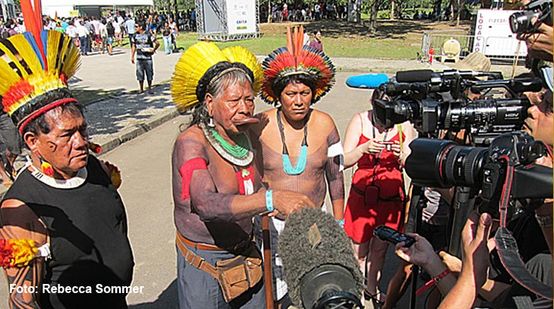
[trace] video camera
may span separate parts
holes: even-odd
[[[552,26],[552,19],[551,15],[552,5],[552,0],[534,0],[526,5],[523,11],[513,13],[510,17],[509,20],[510,27],[512,32],[516,34],[528,34],[536,32],[536,26],[538,22],[542,22]],[[537,22],[533,23],[533,18],[537,18]]]
[[[435,134],[442,129],[456,132],[465,129],[477,145],[488,145],[493,139],[501,134],[521,129],[531,102],[521,94],[526,91],[540,91],[542,87],[542,81],[538,78],[519,78],[508,80],[501,79],[501,73],[495,73],[451,70],[437,73],[427,70],[398,72],[395,81],[390,81],[380,86],[379,90],[384,94],[384,98],[374,100],[373,105],[377,121],[382,125],[387,128],[406,121],[411,121],[419,132],[426,134]],[[465,93],[469,92],[478,93],[499,88],[505,89],[510,98],[489,98],[470,100]],[[476,77],[488,77],[494,79],[482,81]]]

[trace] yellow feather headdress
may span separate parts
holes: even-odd
[[[67,82],[75,73],[79,65],[79,51],[73,42],[71,38],[57,31],[42,31],[42,19],[36,16],[41,14],[40,1],[37,8],[36,0],[34,10],[29,0],[22,0],[21,5],[24,16],[26,27],[30,32],[15,35],[6,39],[0,40],[0,85],[0,94],[4,111],[10,116],[21,132],[29,122],[53,108],[60,105],[77,101],[71,95],[67,87]]]
[[[191,108],[203,100],[208,84],[215,78],[221,77],[220,73],[231,67],[242,70],[245,68],[251,72],[245,72],[252,80],[252,84],[255,94],[260,90],[263,77],[263,71],[254,54],[244,47],[238,46],[230,47],[220,50],[215,43],[209,42],[198,42],[186,50],[177,63],[175,69],[171,85],[171,91],[174,103],[177,105],[179,111],[183,112]],[[242,63],[243,67],[235,65]],[[223,63],[227,65],[218,65]]]

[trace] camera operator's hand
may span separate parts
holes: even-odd
[[[452,273],[460,273],[462,268],[462,261],[458,258],[444,251],[439,251],[439,255],[442,261]]]
[[[437,264],[441,264],[440,259],[434,251],[432,245],[423,237],[417,234],[407,233],[407,235],[414,237],[415,243],[411,246],[407,248],[403,246],[404,244],[403,242],[399,243],[395,246],[395,253],[402,259],[410,263],[415,264],[422,267],[426,270],[430,265]]]
[[[464,254],[461,273],[455,285],[441,303],[439,309],[448,308],[472,308],[477,296],[478,292],[485,282],[487,277],[487,271],[489,264],[489,253],[487,243],[492,224],[492,219],[489,214],[483,213],[479,218],[476,213],[472,213],[469,217],[462,232],[462,239]]]
[[[377,154],[381,152],[385,147],[385,145],[379,142],[373,138],[370,139],[365,143],[359,146],[358,147],[362,153],[367,154]]]
[[[486,280],[487,276],[487,271],[489,264],[489,252],[487,244],[491,229],[492,221],[490,214],[484,213],[479,216],[475,213],[473,213],[469,216],[462,232],[462,238],[464,254],[461,275],[474,278],[475,286],[478,288],[482,286]]]
[[[539,33],[529,35],[526,39],[527,49],[528,47],[528,52],[532,58],[535,58],[547,61],[553,61],[553,31],[552,27],[544,23],[541,23],[538,28]]]
[[[286,218],[290,214],[301,209],[306,207],[315,208],[316,206],[311,200],[310,198],[303,194],[295,192],[289,191],[273,191],[273,204],[277,214],[276,216],[280,218]]]

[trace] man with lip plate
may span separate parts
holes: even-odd
[[[262,213],[286,216],[297,209],[315,206],[304,194],[286,191],[269,190],[262,187],[261,175],[256,167],[255,154],[248,128],[259,121],[254,116],[254,98],[261,82],[262,72],[255,56],[246,49],[238,46],[221,50],[213,43],[199,42],[189,48],[182,56],[176,66],[171,88],[174,101],[181,112],[192,110],[193,118],[188,127],[176,139],[172,156],[172,175],[177,252],[179,308],[264,308],[265,304],[260,254],[253,242],[252,217]],[[240,274],[246,269],[247,283],[238,281],[233,286],[248,284],[247,288],[238,295],[229,293],[228,286],[221,278],[222,271],[239,265]]]

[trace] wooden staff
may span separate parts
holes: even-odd
[[[263,215],[261,220],[262,224],[263,250],[264,279],[266,305],[266,309],[273,309],[274,307],[273,297],[272,262],[271,242],[270,223],[270,219],[268,215]]]

